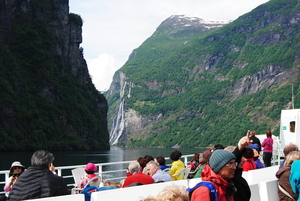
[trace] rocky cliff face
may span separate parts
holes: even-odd
[[[113,81],[106,95],[108,98],[117,97],[121,97],[117,111],[113,109],[110,111],[109,120],[108,126],[111,128],[110,135],[110,141],[111,145],[114,145],[121,141],[127,141],[127,135],[131,135],[135,140],[142,140],[146,138],[150,129],[161,120],[162,114],[160,113],[154,116],[141,115],[140,113],[132,109],[125,109],[126,99],[132,95],[131,92],[132,87],[134,87],[134,83],[126,82],[126,74],[120,70],[114,76]],[[183,15],[173,15],[161,23],[152,37],[157,37],[157,35],[167,35],[170,39],[175,40],[179,38],[189,40],[191,36],[204,33],[221,27],[231,22],[222,20],[216,21],[195,17]],[[145,82],[150,89],[157,89],[161,87],[162,83],[158,82],[156,80]],[[180,92],[176,91],[166,92],[162,96],[172,96],[175,94],[184,92],[184,88]],[[133,50],[128,60],[133,60],[136,56],[137,51]],[[187,43],[188,41],[183,42]]]
[[[125,65],[116,73],[107,97],[112,110],[108,116],[113,119],[122,114],[123,120],[122,128],[115,139],[113,145],[121,141],[120,145],[131,146],[177,147],[182,146],[206,146],[212,143],[231,143],[241,137],[238,133],[242,133],[250,128],[263,134],[267,130],[278,131],[278,118],[281,109],[286,109],[291,105],[290,98],[290,84],[298,85],[299,68],[298,35],[300,21],[297,0],[287,1],[279,0],[269,2],[260,6],[229,24],[225,22],[210,22],[191,17],[173,16],[165,21],[157,28],[156,32],[137,49],[133,51]],[[115,111],[114,106],[123,104],[122,110]],[[115,130],[119,124],[113,124],[111,128]],[[114,137],[115,133],[111,132],[109,136]]]
[[[70,65],[72,69],[72,75],[77,78],[79,83],[83,84],[89,81],[89,76],[86,63],[81,52],[79,50],[79,46],[82,42],[82,22],[69,21],[69,0],[47,0],[40,2],[33,0],[30,1],[6,0],[1,2],[1,8],[0,6],[1,18],[0,30],[5,42],[6,40],[9,44],[10,38],[10,34],[12,26],[16,17],[28,13],[27,17],[29,22],[31,17],[35,17],[45,22],[46,22],[48,28],[58,41],[53,43],[50,51],[54,54],[57,54],[63,58],[66,66]],[[35,10],[35,14],[28,14]]]
[[[51,112],[56,113],[51,118],[44,115],[36,118],[41,118],[55,119],[57,128],[62,130],[54,132],[66,133],[75,142],[68,142],[66,146],[56,147],[58,149],[105,149],[109,148],[108,140],[107,121],[107,116],[108,106],[105,97],[96,90],[89,75],[87,65],[82,51],[79,46],[82,42],[82,19],[78,14],[69,14],[69,0],[5,0],[0,2],[0,33],[2,45],[12,52],[11,55],[16,62],[12,64],[18,66],[11,71],[11,77],[6,78],[13,80],[11,84],[13,88],[11,92],[26,97],[30,94],[32,101],[39,100],[41,96],[51,103],[47,104],[56,108]],[[14,132],[19,129],[26,133],[20,125],[20,120],[14,118],[11,120],[3,119],[2,130],[5,133]],[[17,104],[12,102],[10,105],[3,106],[0,111],[4,116],[9,111],[14,114],[16,111],[11,105]],[[93,119],[93,126],[87,126],[88,122],[84,122],[83,118],[88,118]],[[88,106],[89,108],[82,109],[84,101],[90,101]],[[32,86],[29,82],[23,81],[27,79],[34,80],[36,86]],[[35,130],[44,134],[43,129],[33,128],[32,126],[31,131]],[[66,105],[73,109],[67,109],[64,107],[65,101],[70,102]],[[75,123],[75,118],[81,118],[80,123]],[[81,144],[76,142],[80,138],[84,139]],[[6,72],[5,65],[0,68],[0,69]],[[83,96],[85,100],[78,102]],[[16,149],[26,149],[23,146]],[[2,99],[9,99],[8,95]],[[45,103],[41,99],[38,103]],[[46,133],[50,135],[50,128]],[[94,138],[95,143],[90,140]],[[2,134],[0,130],[0,139]]]

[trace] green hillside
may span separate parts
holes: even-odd
[[[187,35],[178,35],[174,37],[169,33],[162,33],[159,29],[135,51],[135,56],[130,58],[126,63],[116,74],[121,72],[125,74],[127,83],[124,97],[126,104],[124,110],[133,109],[146,120],[152,119],[160,115],[160,119],[154,122],[150,129],[139,133],[131,133],[126,130],[126,139],[120,142],[118,145],[154,147],[171,147],[175,145],[182,147],[200,147],[220,143],[225,145],[236,144],[239,138],[249,130],[254,130],[259,134],[264,134],[266,130],[271,129],[275,135],[279,135],[280,110],[290,108],[293,83],[295,98],[295,107],[300,108],[299,80],[299,62],[300,22],[295,20],[300,13],[297,0],[271,0],[227,25],[215,30],[191,36],[187,39]],[[117,94],[106,95],[111,109],[109,115],[111,119],[116,113],[116,107],[120,100]],[[130,97],[126,96],[130,93]]]
[[[36,150],[38,149],[63,150],[109,149],[108,135],[106,115],[108,107],[105,97],[96,90],[88,74],[87,67],[79,48],[79,43],[75,43],[66,45],[66,42],[74,40],[68,31],[78,32],[83,24],[80,16],[75,14],[67,14],[64,19],[68,19],[65,26],[60,18],[64,13],[58,9],[69,5],[62,2],[55,2],[51,0],[40,1],[33,0],[29,1],[19,1],[12,7],[6,6],[3,1],[0,6],[4,21],[0,24],[2,28],[0,38],[0,142],[0,151]],[[73,64],[77,62],[82,64],[78,66]],[[67,58],[65,55],[74,55]]]

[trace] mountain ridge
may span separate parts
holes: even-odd
[[[155,33],[136,49],[134,57],[130,57],[123,67],[116,72],[110,88],[106,95],[110,107],[109,116],[109,122],[120,117],[119,124],[110,125],[117,133],[110,132],[111,138],[118,136],[114,141],[118,146],[147,147],[201,147],[221,143],[225,145],[236,144],[238,139],[244,135],[247,130],[255,130],[259,133],[263,133],[267,130],[272,130],[274,134],[278,135],[279,128],[278,123],[281,109],[287,109],[291,104],[291,86],[295,86],[295,102],[299,101],[299,82],[297,78],[299,74],[299,59],[298,48],[300,43],[297,34],[299,30],[299,6],[297,0],[272,0],[241,16],[229,24],[217,29],[199,34],[192,34],[182,32],[171,39],[168,34]],[[119,125],[121,129],[116,129]]]

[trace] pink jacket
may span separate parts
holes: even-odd
[[[265,139],[261,145],[263,148],[264,146],[263,152],[271,152],[272,154],[273,150],[273,139],[270,137],[269,137]]]

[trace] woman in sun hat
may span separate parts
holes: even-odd
[[[16,182],[18,178],[21,174],[23,171],[24,173],[25,167],[18,161],[14,161],[16,162],[13,162],[10,169],[10,173],[12,176],[8,179],[8,183],[6,183],[5,187],[4,185],[4,190],[5,192],[9,192],[11,191],[13,186]]]
[[[95,174],[95,173],[98,169],[96,165],[93,163],[90,163],[86,164],[85,168],[85,172],[88,174],[86,175],[80,179],[80,181],[78,185],[77,184],[77,188],[84,188],[85,186],[88,182],[88,181],[98,175]],[[97,177],[94,181],[96,182],[98,179]]]

